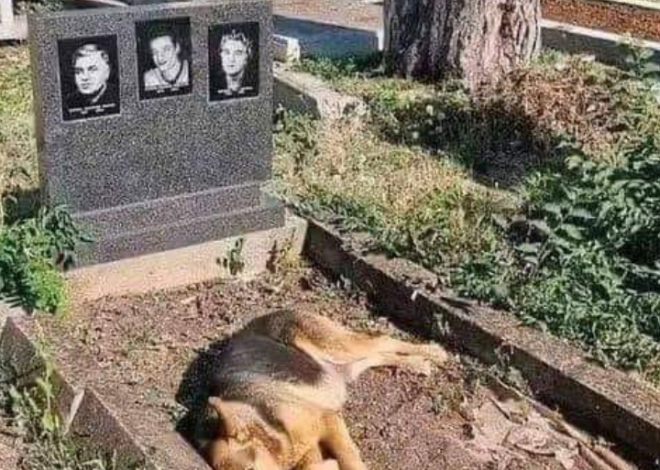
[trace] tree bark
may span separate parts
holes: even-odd
[[[408,78],[442,79],[454,76],[462,79],[469,90],[474,90],[484,84],[495,82],[507,72],[533,58],[540,49],[540,0],[385,0],[385,65],[391,73]]]

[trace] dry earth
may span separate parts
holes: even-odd
[[[280,274],[270,273],[248,283],[237,281],[196,285],[183,289],[140,296],[107,298],[81,306],[66,319],[42,321],[51,347],[59,361],[85,363],[85,380],[139,413],[144,426],[174,429],[186,410],[204,395],[204,371],[219,340],[225,338],[250,319],[279,308],[304,308],[332,318],[357,330],[384,333],[417,341],[414,337],[383,318],[374,315],[360,296],[327,280],[319,271],[298,265]],[[418,469],[535,469],[590,468],[568,447],[557,453],[557,442],[552,433],[536,433],[536,448],[523,450],[520,439],[510,439],[513,434],[526,431],[500,411],[492,393],[480,384],[478,375],[453,359],[451,364],[427,378],[398,370],[383,369],[367,373],[353,388],[346,412],[348,423],[372,470],[413,468]]]

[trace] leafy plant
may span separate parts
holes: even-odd
[[[86,449],[78,442],[73,440],[66,432],[64,425],[55,407],[55,392],[53,380],[54,369],[52,359],[43,349],[43,371],[31,385],[17,386],[5,369],[0,370],[0,403],[5,414],[4,419],[9,421],[13,430],[22,437],[23,442],[20,448],[22,455],[21,468],[33,470],[103,470],[138,469],[138,465],[120,463],[117,454],[107,455]]]
[[[626,55],[625,62],[628,67],[630,72],[634,78],[644,80],[657,78],[660,73],[660,65],[653,61],[654,53],[652,49],[644,47],[634,40],[628,40],[620,45]]]
[[[641,372],[654,381],[660,381],[660,116],[650,81],[649,57],[640,51],[629,73],[607,69],[585,58],[545,57],[543,63],[513,73],[499,88],[471,97],[449,82],[431,86],[383,77],[365,79],[365,74],[346,72],[332,63],[307,68],[320,75],[339,74],[331,82],[343,90],[355,91],[369,106],[368,123],[354,135],[314,124],[314,128],[286,127],[277,139],[280,176],[289,186],[288,198],[297,209],[356,234],[366,248],[410,259],[438,273],[459,295],[470,296],[509,310],[525,322],[581,345],[601,362]],[[520,199],[514,205],[466,177],[472,174],[495,177],[480,180],[504,185]],[[304,139],[291,139],[297,130],[303,132]],[[451,164],[465,172],[449,171]],[[300,164],[291,172],[292,161]]]
[[[338,58],[312,57],[304,58],[294,67],[298,70],[316,75],[328,81],[332,82],[342,78],[352,77],[358,75],[367,73],[374,70],[380,65],[382,58],[381,53],[375,53],[358,56],[352,56],[344,58]]]
[[[66,303],[65,284],[60,270],[68,268],[75,260],[75,250],[79,244],[91,241],[88,235],[75,225],[66,209],[60,206],[51,209],[42,208],[35,218],[21,220],[11,225],[0,227],[0,295],[31,310],[35,309],[50,312],[62,311]]]

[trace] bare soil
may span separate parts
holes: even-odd
[[[96,384],[102,392],[121,398],[123,405],[139,411],[142,422],[173,430],[189,406],[204,393],[199,361],[211,353],[214,345],[253,318],[278,308],[303,307],[334,319],[356,330],[382,333],[417,341],[412,335],[370,312],[364,299],[350,290],[332,283],[315,269],[298,266],[280,274],[267,274],[249,283],[237,281],[196,285],[183,289],[140,296],[107,298],[81,306],[65,320],[45,320],[41,323],[58,362],[79,362],[81,357],[86,356],[85,381]],[[421,470],[442,468],[461,469],[564,469],[555,458],[497,446],[485,448],[475,438],[475,427],[485,424],[475,422],[475,411],[488,401],[488,392],[455,360],[445,368],[427,378],[399,370],[382,369],[369,372],[353,387],[346,411],[347,421],[369,467],[374,470],[413,468]],[[579,469],[591,468],[577,457],[572,468]]]
[[[660,12],[632,6],[597,1],[581,0],[542,0],[542,13],[544,18],[571,24],[622,34],[629,34],[640,39],[660,40]],[[299,17],[332,24],[339,24],[359,28],[377,28],[382,26],[382,5],[365,3],[361,0],[316,0],[312,2],[305,0],[274,0],[275,13],[287,16]]]
[[[571,24],[623,34],[629,34],[638,38],[650,40],[660,40],[660,11],[654,11],[632,6],[594,1],[576,0],[543,0],[543,14],[545,18]]]
[[[323,23],[352,27],[360,29],[367,28],[379,28],[382,24],[382,5],[368,4],[361,0],[273,0],[274,14],[279,15],[302,18]]]

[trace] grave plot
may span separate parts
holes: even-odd
[[[206,469],[201,457],[187,443],[187,412],[205,389],[197,367],[213,353],[207,349],[253,317],[279,307],[306,307],[356,328],[407,336],[404,326],[377,319],[356,290],[339,290],[313,267],[267,263],[263,250],[277,252],[284,235],[254,251],[248,241],[262,232],[286,234],[291,228],[281,205],[261,192],[271,173],[272,128],[271,21],[266,1],[200,2],[57,14],[31,19],[31,40],[38,151],[44,192],[52,203],[68,203],[76,221],[95,235],[67,275],[77,295],[140,290],[151,284],[151,295],[107,297],[74,305],[65,319],[12,320],[5,329],[2,353],[13,353],[10,339],[26,331],[55,355],[60,411],[74,429],[112,451],[144,457],[149,468]],[[585,152],[598,152],[605,162],[618,149],[610,137],[635,134],[637,122],[654,123],[652,111],[637,120],[643,97],[634,94],[633,114],[616,114],[619,95],[606,87],[622,77],[591,68],[590,61],[545,57],[541,69],[519,71],[495,93],[503,98],[476,104],[447,82],[435,89],[382,77],[362,61],[305,63],[299,67],[329,80],[339,91],[357,95],[373,113],[364,120],[345,119],[329,123],[287,113],[276,120],[276,191],[300,213],[334,225],[361,250],[415,261],[431,271],[426,283],[412,292],[402,279],[369,300],[394,308],[446,290],[457,305],[456,291],[511,310],[515,316],[583,346],[598,359],[608,359],[651,380],[656,369],[655,324],[634,323],[645,315],[625,315],[631,304],[643,312],[653,304],[633,304],[626,289],[616,283],[620,258],[602,260],[602,253],[577,249],[587,226],[555,227],[575,255],[576,265],[550,264],[545,271],[533,270],[542,256],[533,231],[507,233],[507,227],[520,228],[521,207],[514,189],[527,189],[533,216],[543,215],[545,199],[565,194],[548,190],[576,175],[545,173],[535,186],[523,186],[534,170],[552,170],[560,157],[552,153],[559,135],[572,134]],[[559,424],[556,416],[510,389],[480,384],[489,373],[457,359],[428,379],[396,370],[373,371],[354,387],[347,412],[351,428],[371,468],[493,468],[604,468],[605,446]],[[492,329],[486,345],[436,324],[424,309],[411,309],[430,324],[420,337],[452,339],[475,356],[497,356],[504,346],[528,357],[526,378],[555,367],[551,391],[566,383],[590,394],[571,398],[581,405],[592,399],[593,391],[550,359],[542,360]],[[605,422],[622,415],[647,428],[615,427],[623,433],[637,433],[647,452],[659,432],[653,425],[655,400],[636,414],[617,402],[590,402],[590,411],[606,403]],[[166,290],[161,287],[211,278],[228,269],[231,277],[245,269],[241,252],[276,271],[247,283],[236,279]],[[608,301],[586,306],[583,297],[554,297],[605,272],[612,274]],[[39,288],[43,296],[56,273],[27,270],[20,288]],[[344,253],[334,253],[334,270],[364,266]],[[353,281],[368,291],[384,279],[355,276]],[[569,316],[593,308],[599,314],[587,316],[603,329]],[[237,250],[219,241],[232,235],[249,240]],[[580,351],[563,362],[590,367]],[[470,322],[472,315],[445,315],[461,327]],[[322,257],[328,247],[318,242],[306,256]],[[573,224],[590,217],[568,206]],[[167,61],[158,60],[160,45],[173,52]],[[499,373],[520,386],[515,369]],[[519,326],[501,331],[523,331],[536,342],[546,344]],[[625,380],[616,380],[605,388],[620,391]],[[571,197],[596,205],[603,198]],[[529,227],[549,227],[532,218]],[[632,157],[630,172],[641,171]]]
[[[275,273],[265,274],[250,282],[233,280],[135,296],[108,297],[81,305],[65,319],[42,319],[40,323],[54,355],[67,373],[94,389],[105,402],[119,410],[121,418],[143,446],[153,449],[152,455],[167,451],[164,444],[173,440],[167,436],[183,425],[182,417],[204,393],[203,363],[213,358],[213,345],[252,319],[280,308],[299,308],[325,315],[355,330],[386,334],[415,341],[420,340],[369,310],[359,292],[343,289],[310,266],[292,265]],[[486,372],[460,364],[455,357],[447,367],[427,377],[393,369],[376,370],[367,374],[352,388],[346,412],[348,423],[370,469],[379,470],[413,467],[421,470],[441,467],[486,469],[498,464],[510,469],[590,469],[574,447],[545,425],[540,417],[531,411],[520,421],[507,418],[507,409],[525,408],[525,403],[506,402],[484,386]]]

